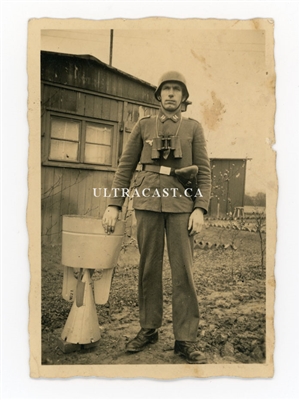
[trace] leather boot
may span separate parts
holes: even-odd
[[[206,363],[206,359],[201,353],[197,347],[197,346],[196,342],[186,341],[177,341],[176,339],[174,350],[175,354],[178,354],[184,357],[188,363],[199,364],[204,364]]]
[[[158,333],[157,329],[146,329],[142,328],[134,339],[133,339],[127,344],[126,349],[127,352],[137,352],[141,351],[149,344],[153,344],[157,342],[158,338]]]

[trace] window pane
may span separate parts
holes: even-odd
[[[79,122],[74,121],[56,117],[52,117],[51,120],[51,138],[63,139],[70,140],[78,141],[79,139]]]
[[[111,148],[110,146],[106,146],[91,144],[86,143],[85,148],[85,162],[94,164],[98,164],[111,165]]]
[[[113,132],[113,126],[109,125],[97,124],[87,124],[86,127],[86,142],[92,143],[99,144],[111,145],[111,143]]]
[[[67,142],[67,141],[51,139],[51,147],[49,159],[53,160],[70,161],[78,161],[78,143],[74,142]]]

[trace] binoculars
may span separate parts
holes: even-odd
[[[167,137],[161,136],[163,137],[157,137],[153,139],[152,149],[152,153],[151,158],[154,159],[159,159],[161,154],[161,151],[167,150],[169,149],[174,151],[174,158],[182,158],[182,152],[181,147],[180,140],[178,136],[171,136]]]

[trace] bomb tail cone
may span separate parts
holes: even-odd
[[[61,339],[69,343],[78,344],[87,344],[97,342],[100,338],[100,332],[97,314],[92,290],[90,272],[88,269],[84,269],[83,272],[82,283],[85,283],[82,301],[82,304],[78,308],[76,300],[74,302],[64,328],[62,332]]]

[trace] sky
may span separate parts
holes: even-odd
[[[117,68],[155,85],[164,71],[177,70],[185,75],[192,103],[184,115],[198,120],[202,124],[207,142],[209,158],[248,158],[246,176],[246,193],[254,195],[258,192],[266,192],[266,149],[269,145],[268,121],[265,112],[270,100],[269,90],[270,76],[265,64],[266,50],[265,29],[249,29],[240,29],[237,22],[234,29],[221,29],[217,26],[213,29],[128,29],[114,29],[112,65]],[[110,29],[86,30],[42,30],[41,49],[43,50],[74,54],[91,54],[105,63],[109,63]]]

